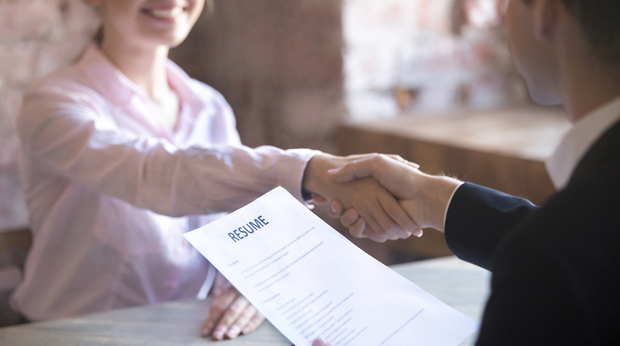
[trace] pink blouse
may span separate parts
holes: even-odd
[[[162,124],[150,98],[138,87],[124,76],[95,46],[88,48],[80,61],[39,81],[25,95],[23,108],[17,120],[23,155],[22,164],[26,199],[29,209],[34,242],[27,260],[24,279],[12,298],[12,306],[31,320],[42,320],[195,296],[207,276],[208,262],[183,239],[183,233],[215,219],[223,212],[233,211],[280,184],[301,201],[301,182],[306,163],[317,152],[305,149],[287,150],[264,146],[253,149],[243,146],[240,142],[231,108],[217,91],[189,77],[170,61],[167,66],[169,85],[179,94],[181,109],[177,126],[173,132]]]

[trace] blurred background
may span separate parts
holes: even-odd
[[[307,147],[338,154],[349,154],[356,150],[347,149],[346,124],[424,118],[428,115],[456,110],[479,111],[528,107],[530,103],[523,82],[515,71],[501,26],[501,1],[488,0],[213,0],[203,14],[189,38],[171,53],[171,58],[192,76],[214,87],[224,95],[236,113],[239,131],[245,144],[252,147],[267,144],[284,148]],[[99,25],[96,13],[81,0],[0,0],[0,229],[27,227],[28,218],[22,195],[19,173],[19,151],[14,121],[20,107],[22,94],[32,81],[75,60],[89,43]],[[410,247],[402,249],[360,241],[355,242],[387,264],[450,254],[439,236],[436,247]],[[365,140],[358,147],[368,151],[392,150]],[[468,172],[448,172],[459,175]],[[320,207],[316,213],[324,215]]]

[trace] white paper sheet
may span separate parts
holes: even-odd
[[[443,303],[414,284],[374,259],[358,248],[305,207],[283,188],[276,188],[252,203],[225,217],[187,234],[186,238],[281,332],[297,346],[309,346],[316,337],[322,337],[335,346],[352,346],[457,345],[478,329],[478,323]]]

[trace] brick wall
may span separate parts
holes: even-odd
[[[307,147],[333,151],[333,135],[336,124],[341,121],[346,111],[343,100],[341,0],[215,0],[215,10],[212,14],[205,13],[197,26],[183,45],[172,52],[172,59],[185,68],[189,74],[211,85],[221,92],[232,105],[238,120],[238,129],[245,144],[252,146],[268,144],[284,148]]]
[[[80,0],[0,0],[0,230],[27,224],[27,216],[22,194],[18,168],[18,143],[15,132],[14,119],[20,107],[23,92],[32,81],[74,60],[82,51],[92,35],[98,23],[95,13]]]

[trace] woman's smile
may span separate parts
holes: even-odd
[[[188,9],[187,5],[177,4],[173,3],[173,4],[158,5],[145,7],[141,9],[141,12],[157,19],[169,20],[174,19],[182,15],[187,15]]]

